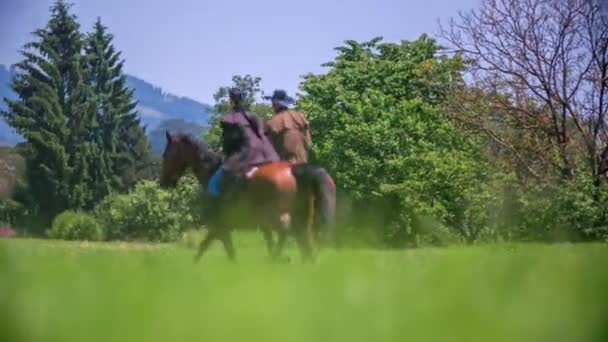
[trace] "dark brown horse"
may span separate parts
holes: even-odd
[[[334,243],[335,211],[336,199],[334,182],[330,175],[321,167],[308,164],[293,165],[286,162],[263,164],[250,172],[245,185],[235,201],[223,202],[219,205],[220,211],[216,224],[209,227],[208,234],[201,243],[195,259],[199,259],[215,239],[222,241],[229,258],[234,259],[235,253],[230,232],[236,227],[260,227],[267,245],[268,253],[275,259],[280,256],[288,234],[293,234],[305,261],[314,261],[314,242],[319,233],[329,243]],[[166,132],[167,143],[163,155],[163,167],[160,183],[162,187],[174,187],[187,169],[191,169],[205,191],[209,179],[221,163],[221,156],[213,151],[204,143],[188,135],[172,135]],[[275,247],[272,231],[277,231],[279,238]]]

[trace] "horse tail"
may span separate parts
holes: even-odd
[[[307,212],[313,210],[320,213],[320,218],[321,230],[326,241],[333,245],[336,243],[335,219],[336,215],[336,191],[335,184],[332,178],[324,168],[306,163],[299,163],[291,166],[292,173],[296,179],[298,188],[311,189],[314,201],[314,208],[307,207]]]

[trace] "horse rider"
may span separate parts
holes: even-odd
[[[271,100],[274,113],[273,117],[266,122],[266,133],[280,157],[280,158],[293,164],[308,162],[308,154],[311,144],[311,136],[309,124],[302,112],[289,110],[289,106],[295,103],[294,99],[288,96],[285,90],[278,89],[274,91],[272,96],[265,96],[264,99]]]
[[[213,198],[212,202],[216,207],[219,198],[228,195],[233,196],[240,190],[248,173],[256,167],[267,163],[279,161],[279,157],[273,146],[264,133],[264,123],[257,114],[247,110],[245,103],[245,95],[238,87],[229,89],[230,111],[224,115],[221,122],[222,134],[222,146],[225,160],[209,180],[208,191]],[[211,215],[216,214],[218,207],[210,209]]]

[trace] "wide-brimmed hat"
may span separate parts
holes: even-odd
[[[296,102],[295,101],[292,97],[291,97],[287,95],[286,91],[278,89],[274,91],[272,96],[263,96],[264,99],[269,100],[276,101],[281,105],[288,107]]]

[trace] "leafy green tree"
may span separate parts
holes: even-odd
[[[93,31],[88,37],[85,49],[89,82],[97,98],[97,125],[98,133],[93,138],[99,146],[97,154],[88,155],[95,167],[91,186],[98,187],[97,195],[106,196],[113,189],[123,191],[134,185],[137,180],[147,176],[151,162],[151,151],[146,135],[135,110],[137,104],[133,98],[133,90],[126,87],[126,77],[123,73],[124,60],[120,60],[120,54],[113,45],[113,35],[107,32],[106,28],[99,19],[95,22]]]
[[[606,121],[608,90],[608,24],[601,1],[526,0],[488,1],[484,0],[474,9],[461,13],[440,30],[441,38],[454,50],[463,52],[463,57],[471,62],[467,67],[468,85],[457,88],[447,102],[451,118],[473,135],[484,139],[492,162],[508,178],[515,178],[502,185],[509,193],[508,214],[502,221],[510,221],[515,238],[542,240],[605,239],[608,225],[607,197],[608,145],[608,128]]]
[[[454,117],[460,119],[478,134],[482,134],[515,155],[518,163],[523,165],[534,178],[560,177],[562,181],[573,180],[576,172],[583,172],[592,177],[599,191],[606,180],[608,160],[608,129],[605,118],[608,108],[605,100],[608,96],[608,22],[601,1],[532,0],[484,1],[475,9],[461,13],[446,26],[441,28],[441,36],[452,49],[463,52],[464,57],[472,61],[469,66],[469,78],[476,94],[471,96],[468,89],[454,99],[456,105],[462,105]],[[482,105],[493,109],[474,111],[470,107]],[[492,125],[500,119],[503,125]],[[587,168],[579,168],[580,164],[586,164]],[[520,143],[523,139],[531,142]]]
[[[298,103],[298,107],[308,113],[311,124],[316,162],[328,167],[335,176],[337,184],[352,197],[358,222],[366,222],[360,218],[368,214],[375,226],[382,227],[382,237],[390,244],[416,243],[419,238],[427,236],[435,238],[450,234],[470,240],[476,239],[485,225],[483,207],[489,193],[484,187],[483,159],[475,141],[459,133],[441,110],[440,105],[452,86],[461,83],[462,62],[458,56],[450,57],[441,55],[441,46],[423,34],[418,40],[396,43],[380,43],[381,37],[362,43],[347,40],[346,46],[337,47],[338,55],[334,61],[326,64],[330,69],[328,73],[320,75],[307,74],[301,86],[305,93]]]

